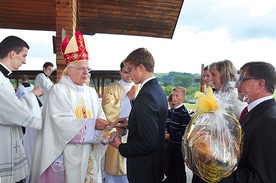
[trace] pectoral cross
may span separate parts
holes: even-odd
[[[18,145],[17,144],[17,140],[16,142],[16,146],[12,148],[15,148],[16,150],[16,154],[17,152],[17,148],[21,147]]]

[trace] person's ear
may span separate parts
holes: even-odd
[[[265,80],[263,79],[259,79],[259,83],[258,84],[260,88],[266,87],[265,86]]]
[[[9,53],[10,58],[13,58],[15,56],[16,52],[13,50],[12,49]]]
[[[138,71],[144,71],[145,70],[145,66],[142,64],[140,64],[136,67],[140,70]]]

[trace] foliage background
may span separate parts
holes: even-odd
[[[194,94],[197,92],[195,91],[200,91],[200,84],[199,82],[195,82],[195,79],[200,79],[202,75],[198,74],[194,74],[188,73],[182,72],[184,73],[178,72],[172,72],[174,71],[167,73],[155,73],[155,75],[160,85],[161,85],[167,96],[169,96],[169,95],[174,87],[179,86],[183,86],[186,90],[186,100],[185,98],[184,102],[194,101]]]

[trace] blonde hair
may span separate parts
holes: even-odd
[[[186,89],[182,86],[175,86],[177,87],[173,88],[172,92],[173,91],[181,92],[183,95],[184,96],[186,96]]]
[[[224,60],[212,63],[209,68],[209,70],[213,69],[217,69],[218,71],[221,75],[221,83],[223,84],[227,83],[231,81],[237,81],[237,71],[233,63],[229,60],[226,59]]]

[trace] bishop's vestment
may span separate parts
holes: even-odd
[[[66,183],[101,182],[101,159],[105,153],[106,147],[100,143],[99,131],[95,130],[95,123],[97,118],[106,119],[96,92],[94,89],[85,85],[81,86],[75,85],[68,76],[63,76],[59,83],[55,84],[50,91],[42,111],[43,121],[43,129],[37,132],[37,139],[34,153],[32,170],[31,171],[31,183],[44,182],[56,182],[61,183],[66,181]]]

